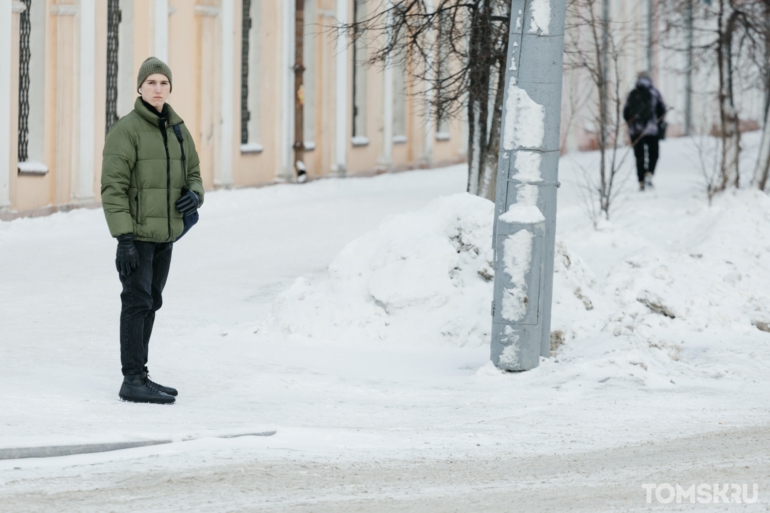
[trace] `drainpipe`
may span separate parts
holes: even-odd
[[[305,70],[304,63],[304,14],[305,0],[296,0],[295,5],[295,62],[293,67],[294,73],[294,166],[297,182],[303,183],[307,180],[306,167],[304,160],[304,93],[303,74]]]

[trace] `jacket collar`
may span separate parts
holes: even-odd
[[[154,126],[158,126],[159,113],[152,108],[152,112],[144,103],[141,97],[136,98],[134,109],[139,116]],[[164,109],[169,127],[183,123],[183,121],[176,113],[170,105],[171,104],[166,103]]]

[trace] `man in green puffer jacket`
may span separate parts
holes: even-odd
[[[193,214],[202,205],[204,196],[198,157],[192,137],[181,119],[166,101],[172,89],[172,75],[168,65],[151,56],[140,67],[137,84],[139,94],[133,111],[118,121],[108,133],[103,152],[101,198],[110,234],[118,240],[116,265],[123,288],[121,295],[122,307],[120,322],[121,361],[124,380],[119,394],[122,399],[134,402],[173,403],[177,394],[175,389],[157,384],[149,379],[147,370],[148,348],[156,311],[162,306],[162,293],[170,267],[173,244],[184,232],[184,215]],[[175,132],[183,139],[179,141]]]

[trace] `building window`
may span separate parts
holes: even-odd
[[[119,34],[119,27],[121,20],[121,13],[119,0],[108,0],[107,46],[106,111],[105,137],[119,117],[117,112],[118,104]]]
[[[134,0],[119,0],[119,19],[117,55],[117,102],[116,113],[118,118],[128,115],[134,108],[135,101],[137,97],[136,76],[134,69]]]
[[[29,99],[30,83],[30,70],[31,50],[30,46],[31,26],[31,0],[22,0],[26,7],[20,16],[19,89],[18,147],[18,162],[24,162],[28,160],[30,103]]]
[[[48,168],[43,164],[44,158],[45,72],[46,1],[21,0],[25,8],[20,17],[19,109],[18,126],[18,152],[19,172],[23,174],[45,174]]]
[[[366,77],[366,67],[367,55],[365,39],[364,35],[355,34],[353,46],[353,107],[352,111],[353,117],[353,132],[354,144],[359,143],[363,143],[366,138],[366,88],[367,84]],[[369,0],[354,0],[354,23],[358,24],[365,19],[366,13],[366,2]]]
[[[241,151],[247,153],[260,152],[264,148],[258,143],[259,137],[259,115],[260,90],[261,48],[260,28],[261,24],[261,0],[242,0],[241,95]]]
[[[249,135],[248,124],[250,117],[248,101],[249,95],[249,62],[250,40],[250,33],[252,28],[251,7],[251,0],[242,0],[242,27],[241,70],[241,144],[247,144],[249,141]]]

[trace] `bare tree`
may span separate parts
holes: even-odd
[[[718,87],[716,93],[719,109],[719,135],[721,142],[720,178],[714,186],[716,192],[739,185],[739,161],[741,148],[740,120],[736,100],[739,79],[749,87],[756,87],[750,76],[760,77],[762,88],[770,88],[768,61],[768,25],[770,0],[716,0],[709,4],[688,0],[661,0],[662,16],[666,26],[664,32],[676,41],[690,20],[690,25],[697,34],[698,43],[691,48],[682,48],[674,44],[668,47],[683,51],[691,51],[701,67],[715,67],[718,75]],[[763,189],[767,178],[767,172],[760,159],[753,183]],[[770,159],[769,147],[765,160]]]
[[[588,170],[584,171],[586,199],[592,219],[596,224],[599,216],[609,219],[613,201],[618,196],[617,180],[623,163],[628,153],[621,155],[623,143],[623,120],[621,114],[624,99],[621,90],[620,63],[626,45],[635,35],[633,31],[613,30],[613,24],[620,24],[611,20],[607,9],[608,3],[602,0],[568,0],[568,6],[565,46],[565,66],[584,80],[591,92],[592,99],[589,103],[599,155],[598,173]],[[594,202],[598,202],[598,208],[594,208]]]
[[[374,66],[405,65],[413,83],[426,85],[421,93],[427,100],[427,115],[439,120],[460,117],[465,113],[468,120],[468,153],[469,169],[467,191],[494,200],[504,94],[504,86],[510,18],[510,0],[368,0],[373,6],[366,18],[343,26],[354,42],[363,40],[372,49],[367,64]]]

